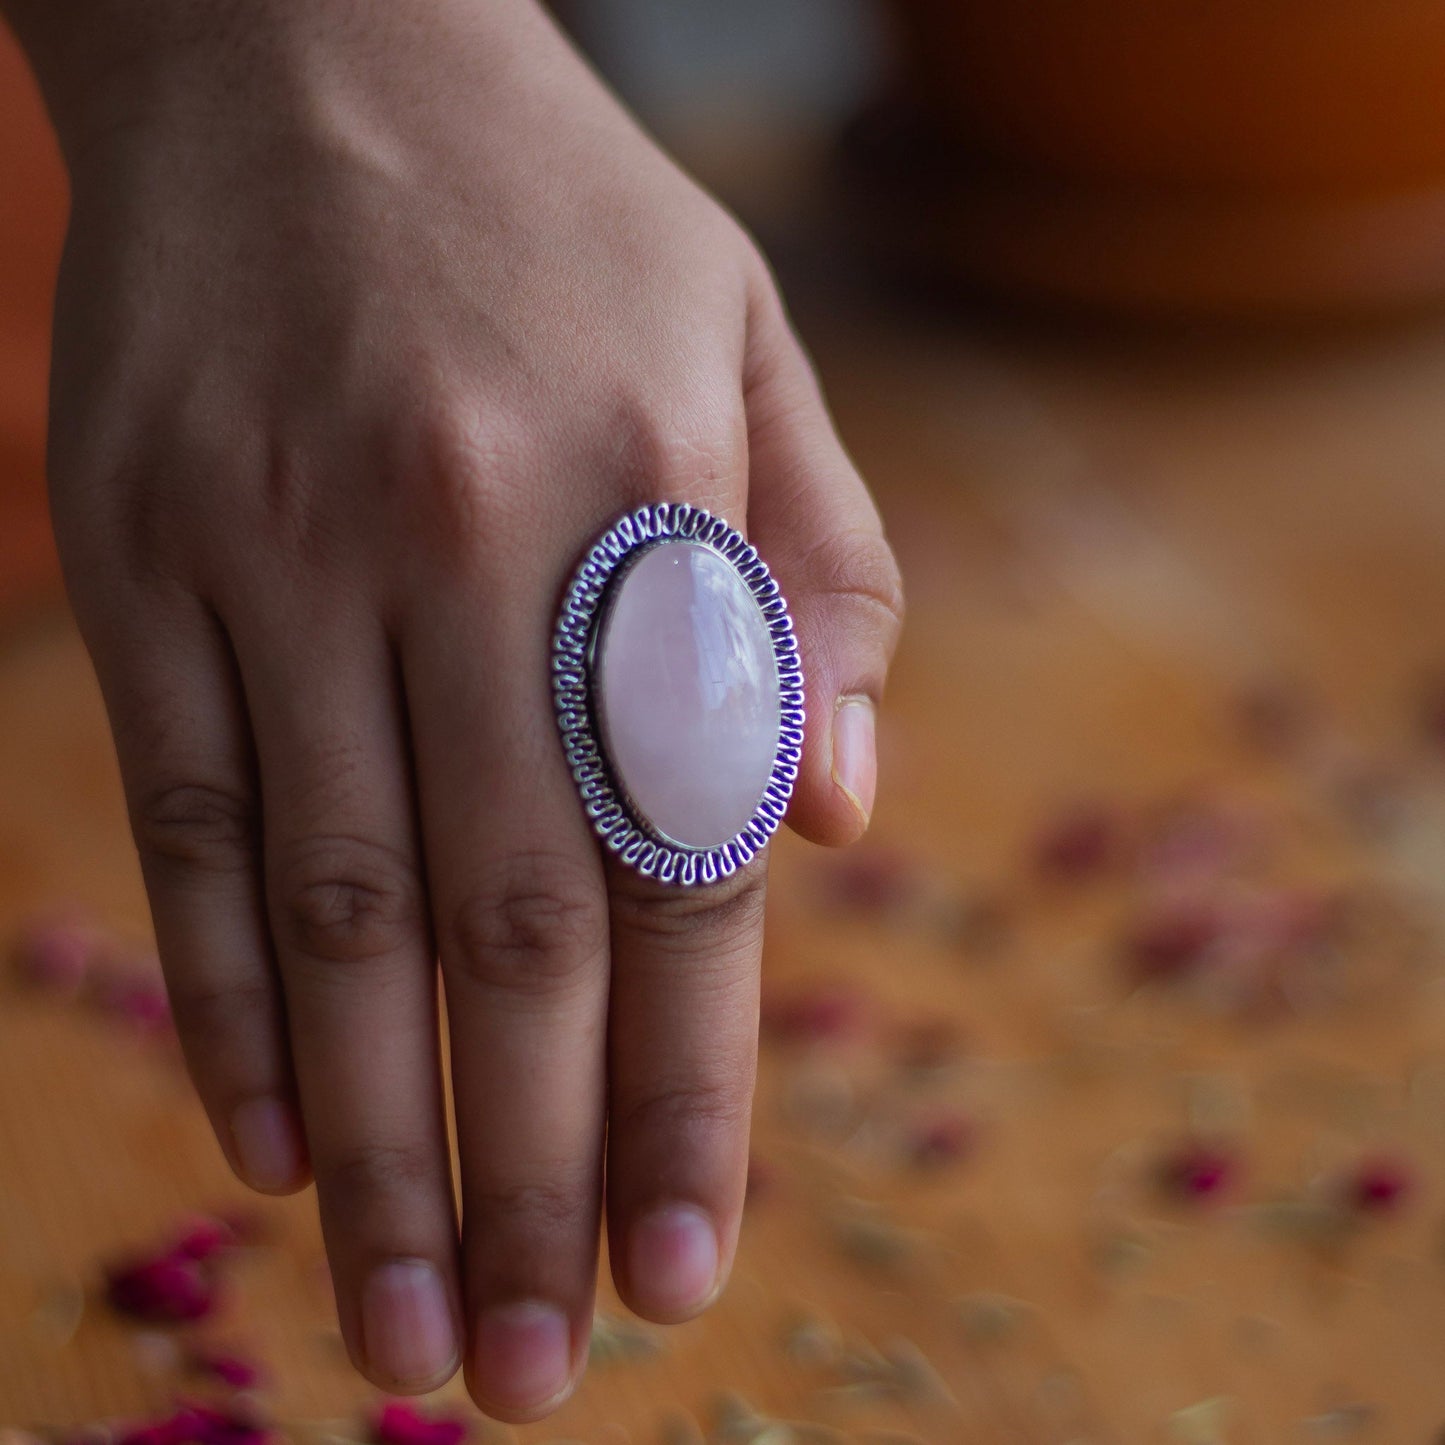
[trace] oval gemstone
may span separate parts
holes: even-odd
[[[724,557],[697,542],[664,541],[645,552],[617,582],[602,624],[594,660],[594,693],[602,739],[616,776],[635,807],[663,838],[693,849],[711,848],[729,840],[749,822],[762,797],[776,758],[780,729],[780,689],[776,659],[766,620],[743,578]]]

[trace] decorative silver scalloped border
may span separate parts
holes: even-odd
[[[702,508],[665,502],[644,506],[622,517],[591,547],[568,588],[553,636],[552,661],[554,703],[566,757],[589,819],[609,850],[643,875],[668,884],[706,885],[733,874],[764,848],[782,820],[795,782],[802,753],[804,717],[803,680],[797,643],[785,601],[765,562],[737,531]],[[780,736],[773,768],[759,805],[747,824],[729,841],[709,849],[692,849],[661,836],[632,802],[609,768],[596,728],[592,700],[591,657],[608,587],[622,568],[645,549],[671,539],[703,544],[727,560],[744,580],[768,623],[780,684]]]

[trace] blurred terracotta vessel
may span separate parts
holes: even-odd
[[[1320,313],[1390,309],[1445,299],[1445,4],[1433,0],[894,0],[902,43],[903,85],[900,100],[862,130],[859,149],[867,174],[909,208],[891,218],[916,258],[991,288],[1146,311]]]

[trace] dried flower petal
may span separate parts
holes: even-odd
[[[65,911],[51,916],[35,918],[22,927],[13,945],[12,956],[15,971],[24,982],[38,989],[64,996],[73,996],[83,987],[101,946],[101,934],[77,912]]]
[[[1401,1204],[1413,1187],[1413,1176],[1401,1161],[1385,1157],[1377,1157],[1362,1161],[1345,1183],[1344,1194],[1351,1207],[1360,1212],[1375,1213],[1391,1212]]]
[[[805,1042],[836,1041],[855,1038],[866,1032],[874,1010],[873,1002],[860,991],[843,983],[828,981],[800,988],[765,1001],[762,1011],[762,1027],[769,1033],[782,1040]]]
[[[153,1034],[169,1032],[173,1026],[170,1004],[161,979],[146,976],[128,975],[111,978],[98,985],[92,996],[95,1007],[103,1014],[142,1033]]]
[[[217,1217],[197,1216],[184,1223],[172,1253],[178,1256],[198,1261],[205,1261],[222,1251],[234,1247],[237,1242],[235,1230],[229,1223]]]
[[[1190,900],[1165,904],[1146,914],[1136,924],[1126,941],[1126,954],[1137,976],[1144,980],[1173,979],[1194,971],[1206,958],[1221,936],[1222,924],[1218,909],[1208,901]]]
[[[1239,1161],[1236,1153],[1222,1145],[1198,1141],[1189,1141],[1180,1146],[1161,1161],[1158,1173],[1160,1186],[1169,1196],[1186,1202],[1201,1201],[1219,1196],[1233,1183],[1238,1173]]]
[[[114,1268],[107,1275],[107,1298],[113,1308],[131,1317],[153,1323],[176,1323],[200,1319],[211,1313],[216,1303],[216,1288],[199,1261],[183,1256],[167,1254],[156,1258],[133,1261]]]
[[[219,1407],[185,1402],[170,1416],[158,1421],[136,1426],[120,1436],[117,1445],[265,1445],[273,1438],[270,1429],[255,1411],[240,1407]]]
[[[977,1128],[974,1120],[960,1113],[939,1114],[919,1124],[907,1136],[906,1147],[909,1160],[916,1166],[924,1168],[935,1168],[961,1161],[972,1152],[977,1140]]]
[[[902,853],[874,845],[853,848],[832,861],[827,873],[826,899],[835,908],[852,912],[884,914],[901,910],[917,899],[921,888],[920,871],[915,863]]]
[[[471,1427],[467,1421],[457,1416],[428,1416],[409,1403],[393,1400],[385,1403],[376,1416],[372,1429],[372,1437],[377,1445],[459,1445],[470,1435]]]
[[[1126,854],[1126,830],[1124,817],[1119,809],[1104,802],[1088,801],[1068,804],[1042,824],[1031,846],[1034,869],[1049,881],[1074,883],[1096,878],[1117,866]]]
[[[264,1372],[259,1365],[237,1354],[199,1347],[191,1353],[188,1359],[188,1366],[196,1373],[208,1376],[235,1389],[247,1390],[257,1387],[264,1380]]]

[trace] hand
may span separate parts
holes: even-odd
[[[659,1322],[693,1315],[722,1287],[738,1234],[754,1069],[764,868],[697,894],[654,886],[604,862],[567,775],[551,712],[547,651],[560,592],[584,548],[624,509],[663,498],[699,503],[749,531],[791,599],[807,674],[808,741],[790,824],[813,840],[844,844],[864,830],[875,784],[872,719],[900,618],[898,575],[870,499],[841,448],[762,261],[737,225],[647,142],[530,2],[276,0],[184,6],[121,6],[132,48],[69,86],[61,47],[34,46],[72,166],[74,206],[57,310],[51,455],[54,512],[69,588],[105,694],[176,1018],[196,1084],[233,1168],[258,1190],[293,1191],[314,1170],[343,1333],[358,1368],[392,1391],[434,1388],[465,1359],[473,1395],[488,1412],[517,1421],[543,1414],[568,1394],[586,1357],[604,1180],[613,1276],[630,1307]],[[445,990],[465,1227],[457,1239],[439,1048],[437,958]]]

